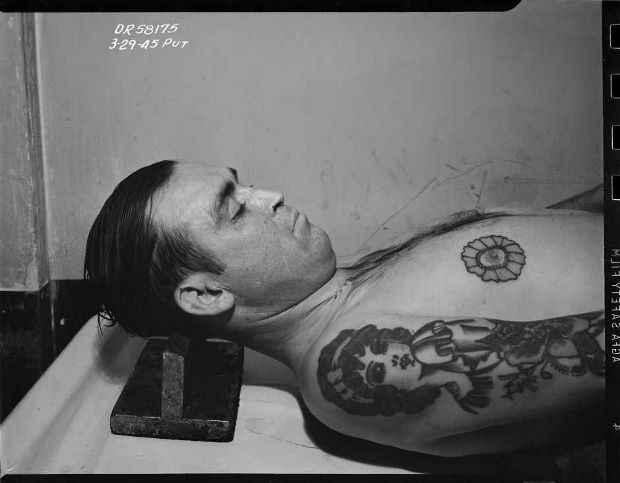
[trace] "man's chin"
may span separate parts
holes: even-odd
[[[318,263],[333,264],[335,268],[336,260],[336,256],[330,239],[327,233],[320,227],[313,225],[311,241],[311,251],[316,254],[317,261]]]

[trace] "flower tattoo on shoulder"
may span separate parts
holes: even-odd
[[[514,280],[518,278],[525,264],[526,257],[524,251],[518,243],[505,237],[497,235],[490,235],[483,237],[477,238],[466,245],[461,253],[461,257],[468,272],[475,274],[484,281],[503,282]]]

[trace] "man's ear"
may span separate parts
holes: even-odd
[[[205,315],[214,316],[229,310],[234,306],[235,299],[232,293],[222,288],[205,273],[194,273],[186,278],[175,290],[175,302],[184,312],[194,315]]]

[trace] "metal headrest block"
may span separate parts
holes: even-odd
[[[111,429],[114,434],[158,438],[203,441],[232,441],[236,422],[243,367],[243,348],[234,342],[196,341],[177,333],[167,339],[151,339],[145,347],[111,414]]]

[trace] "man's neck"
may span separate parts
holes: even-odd
[[[323,332],[332,320],[347,309],[352,304],[349,295],[354,287],[346,282],[355,274],[345,269],[337,269],[333,276],[322,286],[308,297],[285,311],[259,320],[255,320],[245,326],[238,334],[234,334],[234,338],[240,343],[282,362],[291,368],[298,375],[308,348]]]

